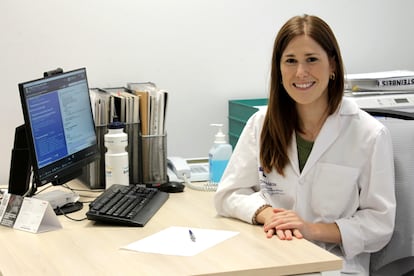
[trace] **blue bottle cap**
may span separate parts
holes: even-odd
[[[114,121],[108,125],[108,129],[121,129],[125,127],[125,123],[117,121]]]

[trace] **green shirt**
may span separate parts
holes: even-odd
[[[304,139],[298,134],[296,132],[297,150],[298,151],[299,167],[300,171],[302,171],[304,167],[312,149],[314,142],[308,141]]]

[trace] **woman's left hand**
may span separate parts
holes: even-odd
[[[270,238],[274,235],[276,235],[282,240],[290,240],[294,237],[299,238],[303,238],[305,232],[306,234],[307,223],[293,211],[280,208],[274,208],[272,218],[264,224],[264,230],[268,238]]]

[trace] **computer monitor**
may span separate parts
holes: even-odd
[[[85,67],[71,71],[62,72],[52,75],[46,75],[42,78],[18,84],[25,124],[16,128],[14,148],[12,154],[12,158],[9,183],[9,193],[31,196],[35,193],[37,187],[50,183],[54,185],[60,185],[81,175],[85,166],[98,158],[98,152],[97,139],[90,98],[86,72]],[[29,189],[29,179],[31,179],[31,186]],[[28,173],[33,174],[28,177]]]

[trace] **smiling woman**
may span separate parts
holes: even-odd
[[[281,27],[274,44],[268,110],[260,110],[249,119],[240,137],[215,195],[215,205],[219,215],[237,218],[253,224],[263,224],[264,233],[269,239],[275,235],[280,239],[306,238],[335,254],[344,257],[344,266],[342,272],[357,275],[369,275],[370,253],[380,250],[390,239],[394,227],[395,209],[393,153],[390,134],[383,125],[352,102],[343,98],[344,82],[343,62],[337,41],[330,27],[320,17],[304,15],[291,18]]]
[[[270,126],[263,129],[262,138],[267,143],[262,143],[261,158],[264,169],[271,170],[274,165],[278,172],[283,174],[283,168],[288,161],[286,153],[293,131],[304,136],[304,138],[313,142],[316,137],[308,137],[317,135],[327,116],[335,112],[341,103],[344,87],[344,74],[343,63],[339,46],[335,37],[329,25],[317,16],[294,17],[282,26],[275,40],[272,59],[271,85],[268,105],[274,107],[267,110],[266,121]],[[312,83],[306,94],[294,84],[304,87],[310,83]],[[305,135],[306,129],[312,132],[312,135]],[[272,148],[277,149],[273,155]],[[338,78],[331,78],[337,74]],[[298,98],[299,95],[305,95]]]
[[[310,36],[304,34],[294,38],[289,44],[282,55],[280,65],[283,85],[291,98],[296,102],[297,110],[299,114],[299,129],[298,133],[303,139],[313,142],[318,134],[328,114],[328,85],[330,76],[335,74],[334,69],[335,64],[333,59],[329,57],[321,46]]]
[[[280,65],[283,84],[289,95],[292,98],[299,104],[305,105],[315,102],[318,98],[323,97],[323,100],[318,102],[324,106],[320,106],[322,110],[327,109],[327,101],[328,97],[327,92],[329,77],[333,72],[334,63],[329,58],[323,48],[317,42],[307,35],[302,35],[294,38],[283,53]]]

